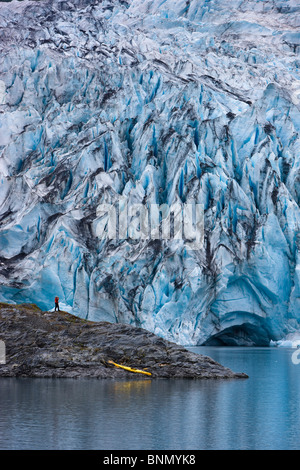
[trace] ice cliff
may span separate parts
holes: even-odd
[[[135,0],[17,1],[0,5],[0,300],[6,302],[33,302],[43,309],[51,309],[56,295],[75,315],[89,319],[134,324],[180,344],[268,344],[300,329],[300,210],[300,73],[300,9],[298,0]],[[196,202],[204,207],[204,240],[200,250],[187,250],[184,240],[136,239],[132,238],[104,239],[98,236],[99,204],[117,204],[121,199],[144,206]]]

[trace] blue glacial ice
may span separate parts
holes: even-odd
[[[0,6],[0,300],[6,302],[34,302],[44,309],[52,309],[54,296],[58,295],[64,308],[78,316],[95,321],[123,322],[139,326],[180,344],[269,345],[297,332],[300,328],[300,137],[300,35],[300,7],[297,0],[230,0],[130,0],[14,1]],[[118,205],[120,200],[145,206],[194,202],[204,207],[204,240],[200,250],[188,251],[183,240],[135,239],[126,238],[106,239],[96,236],[105,219],[99,219],[99,204]]]

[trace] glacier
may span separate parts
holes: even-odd
[[[33,302],[46,311],[52,309],[56,294],[67,310],[80,317],[95,321],[121,322],[142,327],[176,343],[187,345],[267,345],[279,342],[300,330],[300,136],[300,8],[298,0],[78,0],[74,1],[46,0],[41,2],[13,0],[0,6],[0,302]],[[131,204],[157,204],[196,203],[204,207],[204,240],[199,250],[187,250],[185,240],[171,239],[100,238],[97,234],[100,219],[97,211],[100,204],[114,205],[125,199]]]

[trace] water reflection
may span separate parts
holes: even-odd
[[[137,380],[139,381],[133,380],[121,382],[122,381],[113,383],[112,387],[113,389],[113,393],[122,394],[138,394],[145,393],[150,386],[151,388],[151,382],[148,378],[148,380]]]
[[[300,417],[300,367],[292,364],[289,352],[270,349],[206,348],[204,352],[233,370],[246,372],[250,378],[246,380],[199,380],[173,379],[115,381],[111,380],[41,379],[0,379],[1,410],[0,415],[0,449],[151,449],[155,450],[194,449],[285,449],[299,448],[298,428]]]

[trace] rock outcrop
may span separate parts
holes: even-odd
[[[11,305],[2,303],[0,307],[0,339],[5,342],[6,350],[6,364],[0,365],[0,377],[39,377],[60,378],[64,377],[77,378],[89,377],[94,378],[138,379],[167,378],[247,378],[245,373],[235,373],[206,356],[195,354],[176,344],[163,339],[143,329],[124,324],[104,322],[93,322],[81,319],[65,312],[45,312],[41,310],[34,304]],[[123,365],[145,370],[151,373],[151,377],[123,370],[110,364],[110,360]]]

